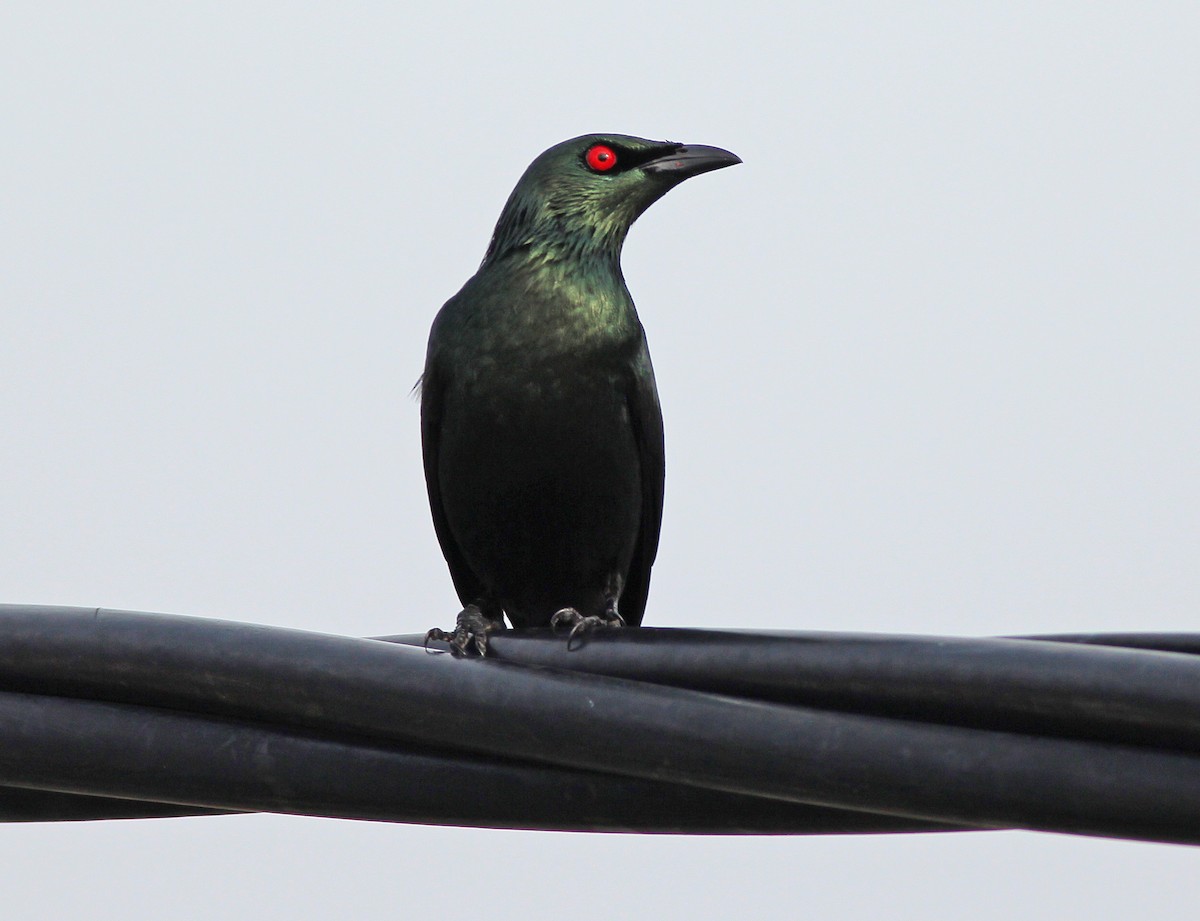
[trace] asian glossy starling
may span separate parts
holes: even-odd
[[[504,613],[515,627],[572,627],[571,634],[600,625],[641,624],[660,532],[665,466],[662,417],[645,335],[621,272],[620,255],[629,227],[644,210],[685,178],[742,162],[728,150],[615,135],[587,135],[560,143],[537,157],[518,182],[502,212],[479,270],[442,308],[433,322],[420,389],[424,470],[436,533],[463,608],[454,631],[430,630],[430,638],[448,640],[453,651],[486,653],[488,634],[504,627]]]

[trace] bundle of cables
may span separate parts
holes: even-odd
[[[454,658],[416,636],[362,639],[198,618],[93,609],[0,605],[0,821],[50,821],[266,811],[397,822],[553,830],[725,834],[884,833],[1016,828],[1200,844],[1200,634],[1110,634],[981,639],[799,632],[775,633],[645,628],[595,631],[576,643],[538,631],[495,634],[487,658]]]

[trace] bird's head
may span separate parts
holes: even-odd
[[[627,232],[638,216],[674,186],[695,175],[743,162],[735,154],[719,148],[648,140],[624,135],[606,134],[580,136],[549,148],[532,162],[512,192],[498,222],[484,262],[495,260],[517,251],[527,251],[548,258],[597,255],[617,260]]]

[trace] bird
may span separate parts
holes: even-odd
[[[504,628],[505,614],[514,628],[549,627],[575,635],[605,626],[641,625],[661,527],[666,472],[662,415],[646,336],[621,271],[621,251],[631,225],[649,206],[687,178],[743,162],[729,150],[613,134],[589,134],[555,144],[534,159],[508,196],[478,271],[441,307],[432,325],[419,388],[423,466],[435,532],[463,608],[452,631],[432,628],[425,639],[446,641],[455,655],[487,655],[489,635]]]

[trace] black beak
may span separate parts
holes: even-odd
[[[660,157],[643,164],[641,168],[647,173],[658,174],[680,181],[702,173],[742,163],[741,158],[729,151],[716,147],[701,145],[689,145],[680,147],[668,155]]]

